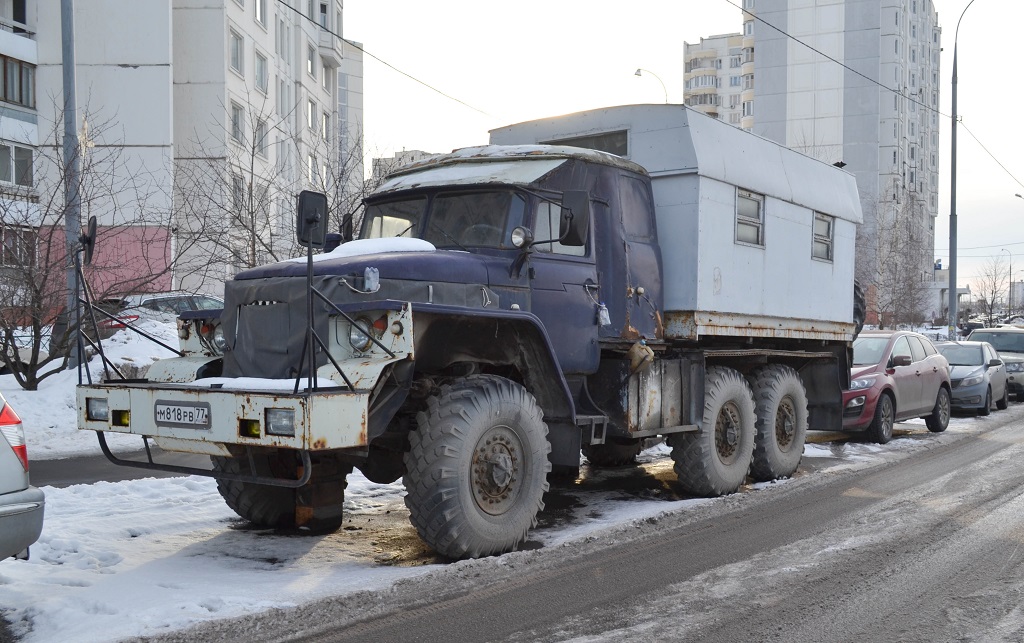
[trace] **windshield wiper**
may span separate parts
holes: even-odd
[[[457,246],[462,250],[466,252],[470,252],[469,250],[453,237],[444,229],[432,220],[430,222],[430,226],[440,232],[449,240]]]

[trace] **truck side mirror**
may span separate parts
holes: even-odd
[[[563,192],[559,231],[559,242],[565,246],[582,246],[586,244],[591,216],[590,205],[590,196],[587,191],[579,190],[568,190]]]
[[[309,247],[322,248],[325,244],[327,221],[327,208],[328,204],[326,194],[305,190],[298,195],[296,227],[296,234],[299,245]]]

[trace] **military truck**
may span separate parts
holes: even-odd
[[[326,198],[306,192],[299,198],[296,226],[308,256],[243,271],[225,283],[224,310],[184,312],[178,320],[182,356],[154,362],[144,380],[110,380],[78,387],[79,428],[96,431],[107,457],[120,464],[213,475],[228,506],[257,525],[329,532],[341,526],[346,477],[355,467],[374,483],[404,482],[411,522],[428,546],[451,559],[512,551],[536,522],[551,477],[578,475],[582,452],[593,466],[630,464],[646,439],[666,439],[682,489],[700,497],[730,494],[746,482],[791,476],[799,466],[807,428],[839,429],[854,333],[854,236],[861,213],[852,175],[676,105],[615,107],[503,128],[491,136],[514,144],[464,148],[402,167],[368,197],[358,238],[314,255],[323,238]],[[105,446],[106,432],[137,434],[165,449],[211,456],[213,472],[119,458]]]

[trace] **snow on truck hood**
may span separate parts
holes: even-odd
[[[353,240],[340,245],[332,251],[326,253],[314,254],[312,258],[313,262],[319,262],[333,259],[394,252],[434,252],[437,248],[431,243],[422,239],[398,237]],[[301,256],[285,260],[286,262],[303,263],[307,262],[307,256]]]

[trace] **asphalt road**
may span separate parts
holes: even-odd
[[[168,640],[221,639],[260,641],[518,641],[782,641],[793,642],[852,641],[1023,640],[1024,624],[1018,608],[1024,591],[1024,467],[1024,407],[1016,406],[993,417],[983,430],[867,468],[841,467],[750,494],[739,494],[700,509],[683,511],[646,521],[605,539],[449,565],[439,573],[408,581],[388,592],[359,594],[232,622],[220,622],[171,636]]]
[[[77,484],[89,484],[100,481],[114,482],[147,477],[166,477],[179,476],[184,474],[115,465],[102,455],[51,460],[31,460],[30,465],[31,482],[35,487],[52,486],[61,488]],[[165,452],[154,446],[152,450],[154,461],[174,465],[210,469],[210,457],[183,453]],[[147,458],[145,451],[126,453],[115,453],[118,458],[145,462]]]

